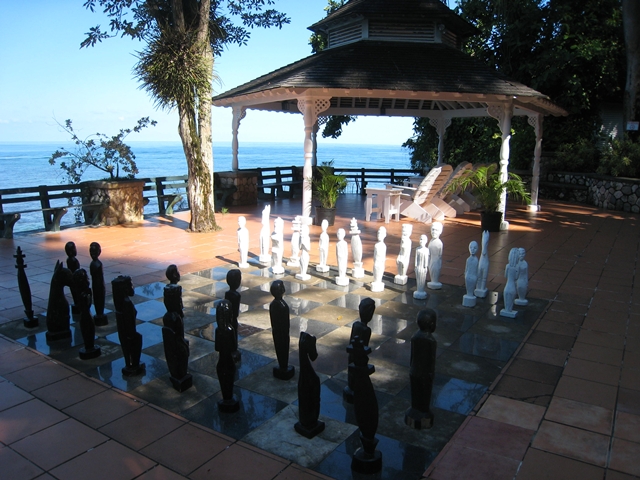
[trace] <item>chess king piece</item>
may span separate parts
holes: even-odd
[[[271,264],[271,271],[273,274],[280,275],[286,271],[282,265],[284,241],[284,222],[281,217],[277,217],[274,222],[274,230],[271,236],[272,245]]]
[[[320,260],[318,265],[316,265],[316,271],[324,273],[328,272],[330,269],[327,263],[329,248],[330,239],[327,230],[328,226],[328,222],[325,218],[321,223],[321,229],[322,231],[319,238],[319,252]]]
[[[288,365],[290,337],[289,338],[290,320],[289,306],[283,298],[285,291],[284,283],[280,280],[276,280],[271,284],[270,291],[274,298],[269,307],[270,320],[272,329],[272,335],[277,358],[278,366],[273,368],[273,377],[283,380],[289,380],[294,376],[295,370],[293,366]]]
[[[427,294],[425,289],[428,270],[429,258],[429,250],[427,247],[427,235],[422,234],[419,241],[419,246],[416,250],[415,257],[415,270],[417,290],[413,294],[414,299],[427,299]]]
[[[217,327],[215,331],[215,350],[219,352],[219,358],[216,369],[221,389],[222,399],[218,401],[218,407],[221,412],[229,413],[236,412],[240,407],[238,399],[233,393],[234,381],[236,369],[235,363],[233,357],[233,352],[237,350],[237,345],[235,339],[235,334],[231,325],[232,315],[232,306],[228,300],[223,300],[216,306],[216,313]]]
[[[118,335],[125,362],[125,366],[122,370],[123,376],[136,376],[146,373],[146,367],[144,363],[140,362],[142,346],[142,335],[136,331],[136,320],[137,312],[133,303],[129,297],[135,295],[131,277],[121,275],[112,280],[112,289]]]
[[[238,251],[240,255],[240,259],[237,267],[244,269],[249,268],[248,260],[249,242],[249,232],[246,226],[246,219],[243,215],[238,218],[237,240],[238,246]]]
[[[24,311],[27,316],[23,319],[23,323],[26,328],[36,328],[39,324],[39,320],[34,314],[32,306],[32,301],[31,290],[25,270],[27,266],[24,262],[25,255],[18,245],[14,258],[16,258],[17,279],[19,290],[24,307]]]
[[[528,301],[526,298],[528,287],[528,264],[525,259],[526,251],[524,248],[519,248],[518,275],[517,277],[516,288],[518,296],[514,301],[515,305],[522,306],[528,305]]]
[[[300,434],[310,439],[322,432],[325,428],[325,422],[319,421],[320,407],[320,381],[312,366],[311,362],[316,360],[318,356],[316,345],[316,337],[304,332],[300,332],[299,349],[299,361],[300,367],[298,385],[299,420],[294,426],[295,430]]]
[[[377,242],[374,247],[373,262],[374,260],[373,269],[373,281],[371,284],[371,292],[380,292],[384,291],[384,284],[382,280],[386,262],[386,245],[384,241],[386,237],[386,227],[379,227],[377,234]]]
[[[307,272],[308,267],[309,263],[310,251],[310,247],[309,226],[306,224],[302,224],[301,228],[300,243],[300,272],[294,276],[296,277],[294,278],[304,281],[310,280],[311,276]]]
[[[463,297],[463,306],[468,307],[474,307],[476,304],[476,297],[474,294],[474,290],[477,283],[478,275],[478,268],[479,262],[476,256],[478,245],[476,241],[470,241],[469,248],[470,255],[466,261],[465,276],[466,293]]]
[[[345,230],[341,228],[337,232],[338,241],[336,245],[336,252],[338,267],[338,276],[335,277],[336,284],[342,286],[349,286],[349,279],[347,276],[348,252],[348,245],[345,239]]]
[[[67,261],[66,259],[67,268],[73,273],[80,268],[80,264],[77,258],[77,249],[75,243],[71,241],[66,243],[64,248],[67,255]],[[79,309],[75,304],[75,297],[74,299],[74,303],[71,307],[72,314],[76,315],[80,313]],[[72,285],[72,293],[73,291],[73,283]]]
[[[359,473],[370,474],[378,472],[382,469],[382,454],[376,447],[378,441],[375,437],[378,425],[378,404],[371,380],[370,375],[375,372],[374,366],[368,363],[368,356],[371,352],[370,348],[364,345],[363,341],[356,336],[346,350],[354,360],[349,366],[349,370],[354,379],[354,411],[357,424],[359,428],[362,447],[357,449],[352,458],[351,469]]]
[[[352,274],[353,278],[361,278],[365,276],[362,259],[362,244],[360,236],[360,230],[358,229],[357,220],[352,217],[350,224],[351,246],[353,261],[353,265]]]
[[[259,259],[260,263],[268,265],[271,263],[271,257],[269,252],[270,242],[270,236],[271,232],[270,225],[270,205],[266,205],[262,212],[262,225],[260,233],[260,252]]]
[[[419,312],[417,319],[419,330],[411,337],[410,377],[411,406],[405,413],[405,423],[415,429],[427,429],[433,426],[434,416],[430,409],[435,370],[437,342],[432,335],[436,328],[437,316],[435,311],[431,309],[424,309]]]
[[[516,295],[516,282],[518,278],[518,263],[520,254],[518,248],[511,248],[509,255],[509,261],[505,268],[505,272],[506,282],[503,293],[504,304],[504,308],[500,311],[500,315],[509,318],[516,318],[517,312],[513,308]]]
[[[72,272],[59,261],[57,261],[51,280],[46,316],[47,331],[46,336],[47,341],[53,341],[71,337],[69,304],[65,296],[64,287],[71,287],[72,283]]]
[[[443,244],[440,236],[443,230],[443,225],[439,222],[433,222],[431,229],[431,235],[432,237],[428,247],[429,251],[429,265],[428,269],[431,281],[426,284],[429,289],[437,290],[442,288],[442,285],[439,281],[442,265]]]
[[[299,267],[300,263],[300,233],[301,229],[302,217],[297,215],[292,222],[291,250],[291,256],[288,261],[286,266]]]
[[[489,231],[483,231],[482,238],[482,248],[478,266],[477,283],[474,291],[474,295],[479,298],[485,298],[488,292],[487,285],[489,266],[488,246],[490,235]]]
[[[351,344],[357,336],[364,345],[364,346],[368,346],[371,335],[371,328],[367,325],[372,319],[376,307],[374,299],[368,298],[364,298],[359,305],[359,320],[353,323],[349,343]],[[354,378],[351,370],[348,370],[348,382],[343,391],[343,400],[348,403],[353,403],[353,398]],[[348,363],[352,364],[354,361],[353,355],[349,354]]]
[[[394,284],[404,285],[407,283],[408,279],[407,273],[410,262],[412,243],[410,238],[412,231],[412,224],[402,224],[402,229],[399,253],[396,260],[398,274],[394,278]]]
[[[162,336],[165,355],[170,374],[170,380],[173,388],[179,392],[183,392],[192,386],[192,375],[188,373],[188,363],[190,354],[188,341],[184,337],[184,330],[182,292],[182,287],[172,283],[165,286],[163,293],[164,304],[167,310],[163,318]]]
[[[236,269],[228,270],[226,277],[226,281],[229,286],[229,290],[225,294],[225,299],[229,301],[232,307],[232,316],[231,325],[234,330],[236,349],[233,353],[233,358],[236,363],[241,360],[241,352],[237,349],[238,339],[238,330],[239,326],[238,321],[241,299],[241,294],[237,291],[240,287],[242,279],[242,274],[240,270]]]
[[[101,355],[101,348],[95,345],[95,328],[94,321],[90,312],[92,300],[92,292],[90,286],[88,274],[85,269],[78,269],[72,275],[72,281],[74,285],[76,304],[80,312],[80,327],[84,345],[79,351],[79,359],[86,360],[95,358]]]
[[[104,278],[103,267],[102,263],[99,258],[101,254],[101,248],[100,244],[96,242],[91,242],[89,249],[90,256],[92,260],[89,267],[91,278],[94,308],[96,313],[94,317],[94,324],[97,326],[104,326],[108,324],[108,316],[104,313],[105,307],[106,291]]]

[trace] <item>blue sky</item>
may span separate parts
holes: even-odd
[[[70,118],[82,136],[97,132],[115,134],[121,128],[132,127],[140,117],[149,116],[158,121],[158,125],[130,138],[130,140],[179,141],[177,130],[177,113],[156,110],[152,100],[132,76],[132,68],[136,61],[135,52],[142,49],[142,45],[129,39],[112,38],[92,48],[80,50],[79,46],[89,28],[98,24],[107,27],[108,23],[101,13],[92,13],[83,8],[84,0],[4,0],[0,24],[0,142],[65,141],[69,137],[55,124]],[[213,86],[217,94],[310,55],[308,26],[323,18],[326,0],[277,0],[275,7],[291,16],[291,23],[280,29],[254,30],[248,44],[242,47],[230,46],[215,62],[214,69],[222,84]],[[302,142],[304,138],[302,116],[249,111],[240,128],[240,142]],[[338,143],[400,144],[412,135],[412,118],[360,117],[357,122],[348,126]],[[231,142],[231,111],[227,108],[213,108],[213,142]],[[320,142],[336,142],[329,139]]]

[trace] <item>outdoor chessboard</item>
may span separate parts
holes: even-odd
[[[491,385],[547,305],[544,300],[530,299],[528,307],[517,307],[518,316],[512,320],[496,315],[502,305],[494,291],[471,308],[461,306],[464,288],[445,285],[438,291],[428,290],[427,300],[414,300],[415,279],[404,286],[395,285],[391,276],[384,275],[385,291],[376,294],[369,290],[370,275],[341,288],[333,282],[336,270],[321,275],[310,265],[311,280],[304,282],[294,279],[297,268],[287,269],[284,275],[275,276],[254,260],[250,268],[242,271],[239,347],[242,357],[236,374],[235,391],[241,406],[237,413],[219,413],[216,401],[222,397],[216,374],[218,355],[214,348],[215,306],[227,291],[226,274],[234,265],[213,268],[182,276],[185,330],[190,346],[190,372],[193,376],[193,387],[180,394],[171,387],[162,342],[163,282],[136,286],[133,300],[138,313],[137,331],[143,335],[142,361],[147,365],[145,376],[124,378],[120,372],[124,365],[112,310],[107,310],[110,325],[95,328],[103,354],[95,359],[83,361],[77,356],[83,341],[79,328],[72,324],[72,338],[46,344],[46,320],[41,316],[39,328],[27,330],[20,320],[0,326],[1,333],[97,379],[214,430],[243,441],[334,478],[351,480],[350,457],[360,445],[353,407],[341,400],[347,377],[347,348],[352,324],[358,317],[359,302],[369,296],[376,301],[376,313],[369,325],[372,330],[370,362],[376,369],[371,377],[379,405],[378,449],[383,453],[383,473],[377,478],[412,479],[419,478]],[[425,307],[435,308],[439,319],[434,335],[438,342],[438,356],[432,401],[435,423],[431,430],[414,430],[404,424],[404,412],[410,405],[409,375],[410,339],[417,330],[416,316]],[[317,336],[318,359],[312,363],[322,382],[320,419],[327,424],[323,433],[310,440],[297,434],[293,428],[297,418],[298,343],[300,330]],[[270,284],[276,278],[284,281],[291,318],[289,363],[296,366],[296,376],[289,381],[276,380],[271,374],[276,363],[269,318]],[[114,309],[109,296],[107,309]]]

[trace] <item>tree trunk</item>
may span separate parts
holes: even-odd
[[[628,121],[639,121],[638,114],[640,111],[640,100],[639,96],[640,88],[640,2],[637,0],[623,0],[622,4],[623,12],[623,20],[627,65],[627,75],[624,98],[624,102],[623,121],[625,130]]]

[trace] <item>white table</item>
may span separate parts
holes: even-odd
[[[395,216],[396,221],[400,221],[400,202],[402,190],[395,188],[368,188],[367,186],[366,191],[367,197],[365,201],[366,221],[370,221],[372,213],[378,213],[378,219],[384,218],[385,223],[389,223],[392,216]]]

